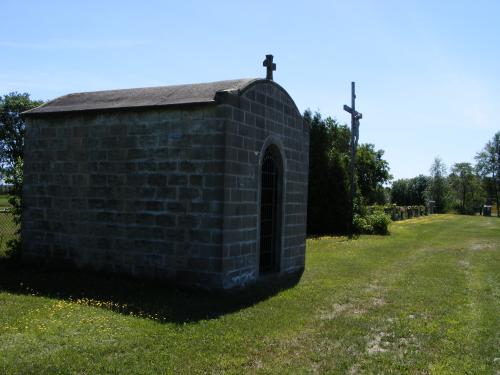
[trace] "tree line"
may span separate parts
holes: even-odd
[[[437,212],[455,211],[462,214],[471,214],[480,213],[484,205],[496,205],[497,216],[500,216],[498,207],[499,203],[500,181],[500,130],[493,137],[475,157],[475,165],[468,162],[460,162],[453,164],[449,170],[439,157],[435,158],[430,170],[430,176],[421,175],[408,179],[399,179],[393,182],[390,194],[391,201],[399,205],[420,205],[432,201]]]
[[[494,136],[475,157],[476,164],[461,162],[453,164],[449,172],[446,166],[439,157],[435,158],[428,176],[421,175],[408,179],[398,179],[389,184],[392,179],[388,162],[383,159],[384,151],[376,148],[373,144],[360,144],[356,157],[356,169],[355,173],[356,195],[354,201],[355,216],[366,217],[368,206],[394,204],[400,206],[433,206],[435,212],[442,213],[452,210],[464,214],[479,213],[484,204],[492,204],[496,202],[498,215],[500,215],[498,208],[500,185],[500,131]],[[307,224],[308,234],[318,234],[347,233],[349,220],[349,194],[350,128],[330,117],[323,118],[319,112],[313,113],[307,109],[303,117],[310,130],[309,177],[308,211]]]

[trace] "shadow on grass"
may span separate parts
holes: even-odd
[[[16,259],[0,258],[0,290],[15,294],[34,295],[76,302],[80,304],[105,308],[126,315],[132,315],[164,322],[183,323],[216,318],[251,306],[297,284],[300,278],[299,274],[278,277],[270,276],[248,287],[227,291],[208,291],[180,288],[168,283],[146,280],[141,280],[125,276],[100,273],[86,270],[80,270],[27,263],[23,263]]]

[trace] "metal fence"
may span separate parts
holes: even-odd
[[[4,253],[7,248],[8,241],[15,238],[17,234],[18,226],[13,220],[12,209],[8,208],[0,208],[0,254]]]

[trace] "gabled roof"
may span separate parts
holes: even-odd
[[[150,107],[159,107],[177,105],[200,103],[208,103],[215,102],[216,93],[223,91],[238,93],[253,83],[262,79],[240,79],[236,80],[230,80],[207,83],[128,89],[75,93],[59,97],[40,106],[22,113],[26,115],[52,113],[129,108]]]

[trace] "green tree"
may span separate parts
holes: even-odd
[[[430,179],[428,176],[420,175],[411,179],[410,180],[409,187],[410,201],[410,205],[426,205],[428,200],[428,196],[427,191],[430,184]]]
[[[344,124],[340,124],[330,117],[323,119],[319,113],[313,113],[307,109],[304,114],[304,119],[310,130],[308,209],[307,225],[309,234],[344,233],[348,230],[349,216],[349,173],[350,151],[350,129]],[[376,150],[373,144],[363,144],[358,147],[356,176],[358,193],[356,197],[358,208],[367,203],[385,203],[387,194],[384,185],[390,178],[388,163],[383,158],[384,150]]]
[[[391,189],[391,202],[399,205],[403,205],[407,206],[412,205],[426,205],[428,198],[427,193],[430,183],[430,179],[428,176],[420,175],[410,179],[400,179],[393,182]]]
[[[358,189],[357,190],[361,195],[366,204],[382,204],[386,203],[384,188],[384,184],[388,182],[392,177],[389,172],[390,169],[387,161],[383,159],[384,151],[382,150],[375,150],[375,146],[372,144],[361,144],[358,148],[356,158],[356,169]]]
[[[38,106],[44,102],[31,100],[29,94],[26,93],[22,94],[14,92],[0,98],[0,162],[4,171],[13,168],[19,159],[23,160],[24,151],[25,122],[22,117],[21,113]]]
[[[391,202],[398,205],[410,205],[409,192],[409,179],[399,179],[392,182],[391,193]]]
[[[333,119],[329,118],[323,119],[319,113],[313,114],[307,110],[304,114],[304,119],[310,129],[309,179],[307,227],[309,234],[344,233],[347,228],[349,203],[348,196],[348,173],[350,132],[347,126],[339,124]]]
[[[483,150],[476,155],[476,169],[483,179],[485,183],[488,193],[495,197],[497,212],[497,216],[500,217],[499,206],[500,178],[500,132],[497,132],[491,141],[488,141]]]
[[[477,176],[473,167],[470,163],[464,163],[456,163],[452,166],[450,174],[448,178],[450,187],[452,190],[453,196],[456,203],[455,205],[459,212],[465,214],[473,214],[477,209],[477,202],[482,195],[482,191],[479,177]]]
[[[428,189],[429,198],[435,202],[435,208],[436,212],[440,213],[444,212],[447,208],[448,200],[448,185],[446,176],[447,174],[446,167],[442,160],[438,157],[436,157],[430,169],[431,178],[430,183]]]
[[[32,101],[27,93],[22,94],[13,92],[0,98],[0,167],[5,182],[12,185],[11,195],[8,202],[13,206],[14,221],[19,225],[22,208],[22,188],[23,176],[22,172],[24,152],[25,123],[20,113],[38,106],[42,104],[42,101]],[[12,250],[15,248],[19,242],[15,241],[10,244]]]

